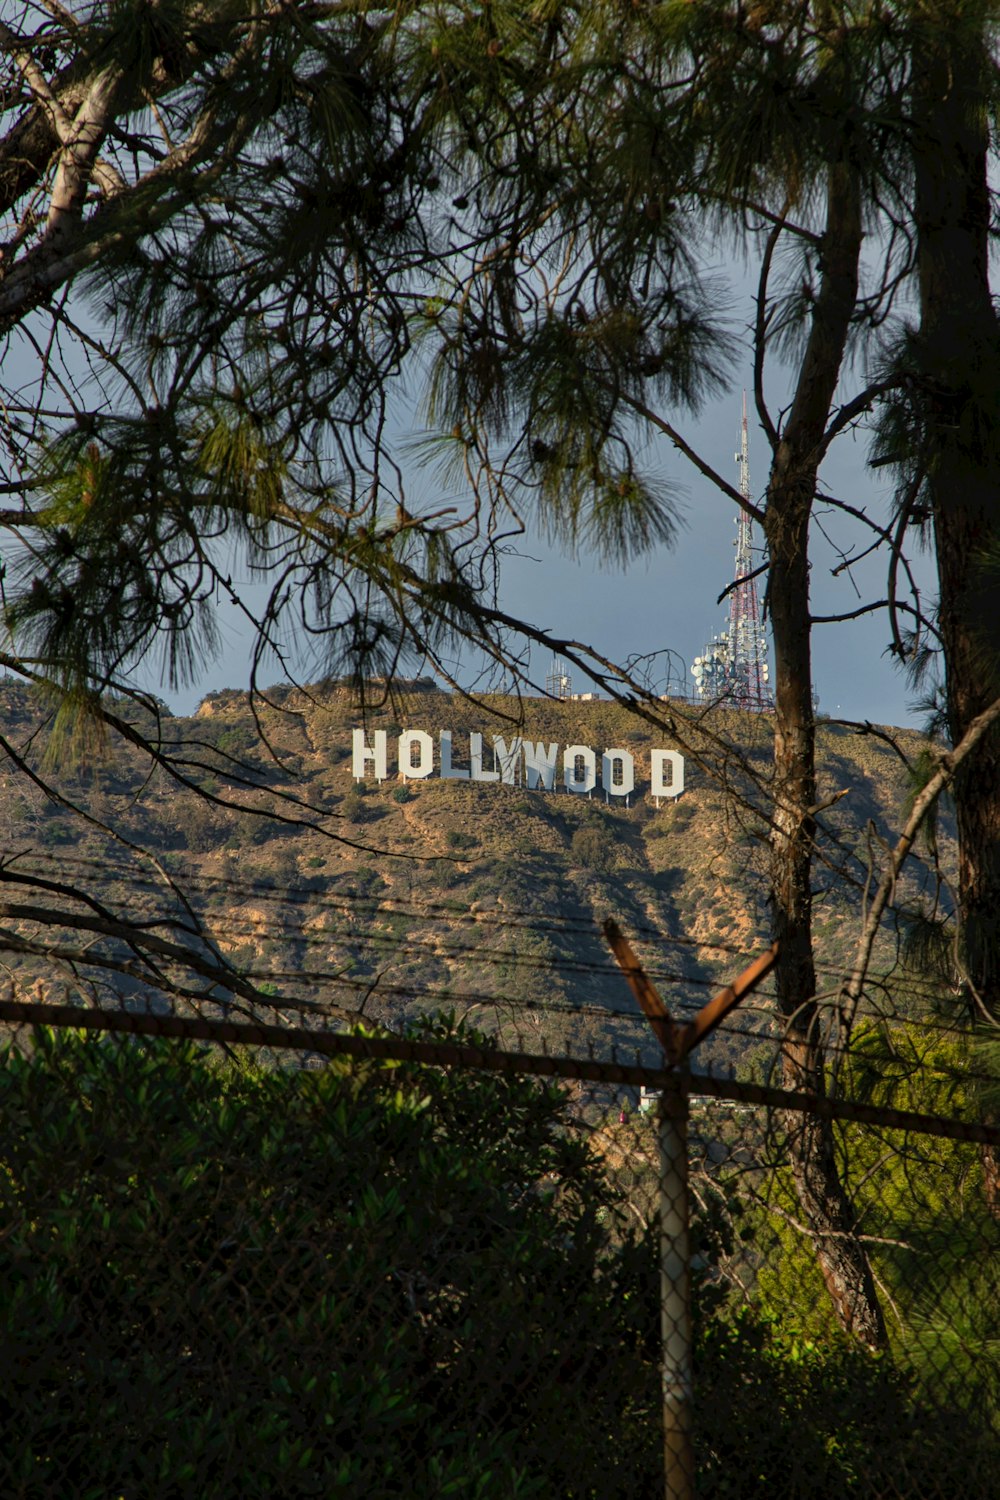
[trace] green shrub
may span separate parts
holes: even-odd
[[[360,786],[354,785],[343,797],[338,809],[339,815],[347,821],[358,824],[368,823],[376,820],[383,815],[383,811],[372,801],[367,796]]]
[[[357,1500],[461,1496],[476,1500],[651,1500],[662,1495],[656,1238],[631,1231],[613,1179],[571,1125],[571,1107],[559,1091],[531,1079],[394,1064],[336,1062],[315,1070],[245,1066],[183,1044],[36,1033],[32,1057],[9,1047],[0,1059],[0,1363],[1,1493],[22,1500],[91,1496],[96,1500],[272,1500],[279,1496]],[[695,1438],[698,1500],[917,1500],[939,1495],[984,1500],[997,1494],[995,1438],[959,1409],[924,1403],[886,1357],[874,1358],[843,1337],[814,1343],[749,1310],[730,1312],[712,1270],[725,1234],[702,1217],[696,1224]],[[422,1023],[415,1035],[489,1043],[448,1023]]]
[[[46,846],[59,845],[70,843],[74,841],[75,832],[71,825],[61,820],[54,818],[48,818],[40,824],[39,837],[41,843]]]
[[[932,1495],[990,1500],[998,1477],[995,1441],[959,1410],[915,1399],[910,1379],[886,1356],[874,1357],[844,1334],[819,1345],[778,1327],[745,1308],[729,1318],[714,1316],[700,1322],[695,1351],[695,1442],[698,1465],[698,1500],[849,1500],[880,1500],[890,1495],[919,1500]]]
[[[358,864],[348,877],[348,891],[372,898],[388,888],[383,877],[375,867],[363,864]]]
[[[255,1500],[278,1496],[368,1497],[629,1497],[657,1493],[657,1385],[626,1288],[629,1242],[616,1249],[596,1217],[600,1178],[594,1159],[563,1129],[563,1098],[536,1082],[377,1064],[271,1071],[217,1063],[193,1047],[63,1037],[42,1043],[31,1060],[8,1051],[0,1071],[5,1146],[0,1185],[0,1360],[4,1369],[1,1492],[27,1500],[69,1495]]]
[[[610,870],[614,862],[614,841],[607,830],[599,827],[587,826],[577,830],[573,836],[571,844],[571,855],[574,863],[593,870],[603,872]]]
[[[235,726],[230,728],[225,728],[218,734],[215,740],[216,747],[230,758],[241,759],[257,748],[257,736],[249,726]]]
[[[242,848],[257,847],[275,839],[287,836],[287,825],[277,820],[248,812],[244,812],[235,818],[230,847]]]

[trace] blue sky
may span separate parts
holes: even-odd
[[[654,456],[669,477],[685,487],[682,528],[673,549],[662,549],[631,566],[625,574],[603,569],[592,559],[569,561],[541,542],[524,546],[538,561],[511,560],[504,577],[505,607],[551,627],[556,633],[579,636],[614,658],[670,647],[690,665],[707,640],[724,625],[726,607],[715,602],[734,574],[734,506],[666,443]],[[895,724],[915,721],[909,706],[916,694],[885,651],[891,637],[884,611],[850,622],[814,628],[815,681],[824,713]],[[834,614],[885,597],[885,562],[876,557],[851,570],[857,589],[846,574],[834,579],[830,571],[841,559],[818,529],[813,538],[812,597],[815,614]],[[822,472],[828,492],[857,505],[868,504],[883,517],[888,513],[888,494],[878,489],[865,465],[863,441],[846,437],[832,453]],[[728,479],[737,483],[736,451],[740,427],[740,396],[735,391],[689,426],[701,454]],[[756,499],[766,484],[769,454],[763,434],[755,431],[751,420],[751,481]],[[846,548],[852,533],[838,515],[821,517],[833,543]],[[916,553],[916,571],[929,597],[934,592],[933,560]]]
[[[688,667],[709,638],[724,626],[726,606],[715,602],[734,574],[734,506],[664,440],[646,451],[645,460],[681,490],[681,526],[673,548],[660,548],[621,571],[604,567],[594,557],[571,558],[536,534],[522,538],[516,555],[506,558],[501,577],[501,605],[512,614],[591,645],[613,659],[671,648]],[[884,724],[919,723],[910,706],[916,694],[885,650],[891,637],[884,612],[846,623],[815,627],[814,636],[815,681],[823,713]],[[839,560],[834,545],[848,548],[853,532],[838,516],[820,516],[830,542],[816,529],[813,540],[812,595],[815,614],[849,611],[868,601],[885,597],[885,562],[876,556],[836,579],[830,573]],[[865,466],[864,435],[839,439],[823,468],[826,491],[884,518],[888,513],[888,491]],[[734,459],[740,433],[741,395],[738,386],[684,426],[684,433],[715,468],[735,484],[739,475]],[[232,612],[220,604],[224,651],[189,690],[162,693],[175,711],[190,712],[207,689],[246,685],[248,638]],[[756,499],[766,484],[769,453],[751,412],[750,448],[751,482]],[[917,551],[913,560],[928,601],[934,593],[933,560]],[[532,676],[542,681],[549,665],[548,655],[536,648],[531,659]],[[459,681],[472,682],[478,665],[471,653],[456,669]],[[427,500],[441,503],[426,479],[418,485]],[[573,688],[584,691],[589,685],[580,679]]]
[[[665,439],[657,439],[644,453],[645,464],[679,493],[681,525],[673,548],[662,547],[622,571],[602,566],[593,556],[569,557],[537,535],[526,535],[502,567],[500,607],[560,636],[581,640],[615,661],[670,648],[684,662],[689,685],[691,660],[725,624],[725,608],[715,602],[734,574],[735,507]],[[911,706],[917,694],[886,652],[891,633],[884,612],[814,630],[815,683],[822,711],[831,715],[886,724],[920,723]],[[819,512],[822,530],[813,529],[813,612],[823,614],[849,610],[885,596],[885,561],[876,556],[835,580],[830,572],[839,560],[835,546],[864,548],[871,539],[832,514]],[[137,678],[178,712],[190,713],[208,690],[247,685],[250,634],[243,620],[222,600],[218,607],[222,650],[191,685],[178,691],[163,686],[157,663],[148,662]],[[749,359],[745,369],[734,369],[730,390],[690,419],[670,413],[682,435],[723,476],[736,485],[742,386],[752,379]],[[843,435],[828,454],[820,477],[826,490],[884,520],[890,512],[887,481],[865,468],[865,433]],[[464,496],[449,496],[412,462],[414,428],[421,423],[418,392],[399,404],[392,436],[404,463],[410,501],[433,510],[454,500],[465,511]],[[759,498],[766,484],[770,451],[750,405],[750,464],[752,493]],[[933,560],[917,553],[913,560],[928,605],[934,596]],[[752,283],[739,267],[729,268],[734,310],[744,304]],[[782,397],[788,372],[779,363],[769,370],[773,414]],[[474,682],[479,664],[471,651],[454,669],[459,682]],[[543,681],[551,659],[537,648],[530,660],[533,678]],[[36,374],[24,346],[12,353],[28,384]],[[299,663],[304,676],[321,674],[317,664]],[[261,679],[266,684],[281,675],[277,665]],[[247,571],[236,564],[232,576],[243,583]],[[582,692],[590,685],[580,679],[573,687]]]

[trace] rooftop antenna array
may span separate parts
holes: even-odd
[[[569,700],[572,695],[572,680],[565,666],[560,660],[558,656],[554,654],[549,672],[546,677],[546,696],[561,700]]]
[[[737,518],[735,581],[730,594],[728,627],[705,646],[702,654],[694,659],[692,669],[698,698],[707,701],[727,701],[738,707],[759,711],[774,706],[769,683],[766,632],[762,621],[756,582],[756,565],[754,559],[753,522],[747,510],[741,509]],[[751,502],[746,394],[744,390],[740,451],[734,456],[740,467],[740,492],[747,504]]]

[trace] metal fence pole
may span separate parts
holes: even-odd
[[[692,1437],[693,1393],[688,1186],[688,1096],[676,1080],[661,1092],[658,1113],[658,1136],[660,1187],[660,1283],[665,1500],[694,1500],[694,1459]]]

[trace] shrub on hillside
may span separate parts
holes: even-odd
[[[614,861],[614,842],[607,830],[594,826],[588,826],[579,829],[574,833],[571,844],[571,855],[574,863],[588,869],[605,872],[612,868]]]
[[[670,826],[677,833],[691,824],[697,815],[695,805],[691,801],[684,802],[678,801],[673,803],[670,818]]]
[[[351,787],[343,797],[338,808],[338,815],[348,821],[357,824],[369,823],[377,820],[383,815],[383,811],[374,800],[369,798],[359,785]]]

